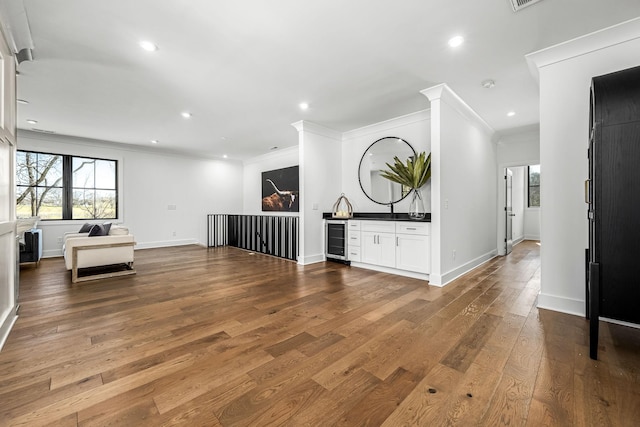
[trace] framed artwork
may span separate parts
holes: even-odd
[[[262,173],[262,211],[295,212],[299,212],[299,166],[295,166],[263,172]]]

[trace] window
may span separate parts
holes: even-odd
[[[111,160],[24,151],[18,151],[16,160],[17,172],[17,218],[39,216],[44,220],[103,219],[117,219],[117,161]]]
[[[532,165],[528,167],[528,207],[540,207],[540,165]]]

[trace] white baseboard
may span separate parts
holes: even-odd
[[[361,268],[373,270],[412,278],[423,280],[430,280],[430,276],[429,274],[413,272],[409,271],[392,268],[363,263],[351,261],[351,266]]]
[[[580,300],[553,295],[545,294],[541,292],[538,296],[538,302],[537,307],[541,308],[584,317],[586,313],[585,302],[584,300]]]
[[[167,247],[179,246],[190,245],[199,245],[199,241],[196,239],[183,239],[181,240],[157,241],[153,242],[149,242],[137,243],[134,248],[135,250],[142,249],[158,248]]]
[[[3,322],[0,326],[0,351],[1,351],[6,341],[13,326],[18,318],[18,315],[15,314],[15,307],[12,307]]]
[[[539,241],[540,239],[540,235],[526,234],[525,233],[524,240],[535,240]]]
[[[515,246],[525,240],[524,236],[522,236],[518,238],[513,241],[513,246]]]
[[[439,286],[444,286],[454,280],[490,260],[497,256],[497,249],[495,249],[482,255],[440,276],[437,284],[434,283],[434,285]]]
[[[41,257],[45,258],[62,257],[63,255],[62,249],[57,249],[53,250],[43,250],[43,256]]]
[[[297,263],[301,265],[307,265],[322,262],[325,260],[324,254],[315,254],[317,255],[313,255],[302,257],[298,257],[298,259]]]

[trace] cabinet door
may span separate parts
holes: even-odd
[[[363,231],[361,234],[361,262],[388,267],[395,267],[395,234]]]
[[[380,257],[378,265],[388,267],[396,267],[396,253],[395,238],[395,234],[387,233],[378,233],[378,242]]]
[[[362,231],[361,234],[360,245],[361,243],[361,262],[365,263],[374,264],[378,264],[381,257],[380,247],[377,243],[377,239],[378,233],[372,232]]]
[[[430,273],[430,237],[422,235],[402,234],[396,234],[396,268],[411,271],[422,273]]]

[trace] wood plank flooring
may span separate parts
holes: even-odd
[[[0,356],[0,426],[154,426],[175,425],[198,426],[381,426],[640,426],[640,330],[602,323],[598,362],[588,359],[588,324],[585,319],[536,308],[540,269],[538,243],[526,241],[516,246],[512,255],[494,259],[442,289],[421,281],[326,262],[307,266],[231,248],[207,249],[195,246],[135,251],[137,275],[73,285],[61,259],[44,259],[38,268],[24,267],[21,271],[21,314]]]

